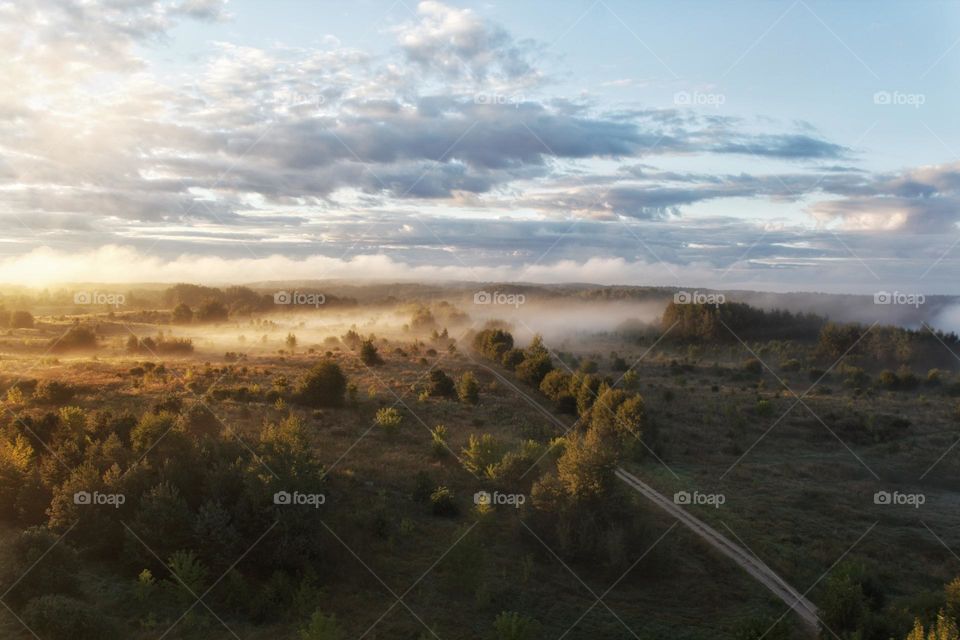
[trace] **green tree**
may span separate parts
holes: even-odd
[[[360,347],[360,358],[363,363],[368,366],[374,366],[382,364],[383,360],[380,356],[377,349],[372,340],[364,340]]]
[[[479,384],[475,376],[471,371],[466,371],[460,378],[457,384],[457,394],[461,402],[468,404],[477,404],[479,400]]]
[[[318,407],[339,407],[343,405],[344,396],[347,384],[347,379],[338,364],[329,360],[315,365],[300,382],[295,392],[296,401],[307,406]]]
[[[346,637],[345,633],[333,614],[328,616],[317,610],[312,615],[308,624],[300,629],[299,634],[300,640],[344,640]]]

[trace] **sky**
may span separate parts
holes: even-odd
[[[311,278],[571,282],[783,291],[957,293],[960,261],[960,4],[925,2],[639,2],[607,0],[519,2],[232,0],[38,0],[0,3],[0,186],[0,282],[32,286],[56,282],[252,282]]]

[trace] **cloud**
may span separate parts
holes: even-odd
[[[960,163],[921,167],[894,174],[863,176],[851,181],[841,181],[830,186],[829,191],[846,197],[819,202],[812,206],[811,212],[817,221],[823,224],[839,223],[842,228],[868,230],[909,231],[915,233],[937,234],[955,232],[960,221]]]
[[[504,29],[481,19],[473,10],[456,8],[431,0],[424,0],[417,5],[418,20],[396,30],[399,44],[408,60],[425,69],[437,72],[449,80],[465,80],[476,83],[497,83],[503,85],[532,85],[540,81],[541,75],[529,60],[533,47],[532,43],[519,43]]]
[[[880,232],[942,233],[956,228],[960,174],[956,165],[874,174],[856,168],[856,151],[824,138],[806,123],[753,122],[686,109],[607,105],[557,96],[540,64],[543,46],[520,39],[475,11],[429,1],[418,4],[416,18],[394,29],[395,47],[376,53],[351,49],[329,38],[313,48],[257,47],[221,41],[185,80],[152,65],[145,44],[164,46],[174,26],[185,20],[229,20],[224,1],[40,0],[34,4],[0,4],[0,44],[20,57],[0,64],[0,189],[4,196],[5,248],[26,257],[4,263],[8,274],[26,277],[43,261],[76,269],[70,255],[86,256],[99,266],[110,260],[157,270],[179,280],[197,273],[253,273],[256,263],[235,262],[243,257],[272,255],[262,267],[282,271],[328,267],[341,274],[356,266],[414,277],[468,276],[472,270],[502,279],[528,272],[542,278],[603,279],[707,277],[707,267],[737,269],[746,282],[756,282],[757,273],[806,273],[822,261],[851,258],[820,229],[770,231],[736,217],[690,220],[686,212],[702,203],[751,199],[808,207],[814,223],[850,232],[844,241],[867,254],[881,245]],[[685,171],[676,166],[706,167],[715,156],[762,160],[768,173]],[[118,245],[134,247],[82,254],[73,248]],[[71,252],[34,253],[38,245],[70,246]],[[124,253],[155,248],[162,258]],[[548,250],[553,261],[543,268],[536,261]],[[354,246],[362,256],[337,260]]]

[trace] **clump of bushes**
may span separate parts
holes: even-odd
[[[72,327],[61,337],[53,340],[49,351],[59,353],[70,351],[95,349],[97,346],[97,336],[90,328],[78,325]]]
[[[129,353],[152,354],[188,354],[194,352],[194,346],[192,340],[188,338],[176,338],[159,333],[156,337],[149,337],[139,338],[132,334],[127,340],[126,349]]]

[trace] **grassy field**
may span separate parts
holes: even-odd
[[[561,432],[531,402],[554,412],[553,404],[537,390],[519,383],[527,398],[495,380],[468,345],[469,326],[461,327],[462,339],[419,336],[379,315],[360,334],[376,329],[381,364],[369,366],[340,337],[348,325],[272,316],[207,327],[175,327],[172,334],[193,339],[191,354],[127,353],[129,335],[154,335],[171,327],[123,316],[82,318],[96,323],[101,345],[95,353],[57,353],[56,341],[71,326],[72,318],[40,317],[35,328],[11,330],[0,339],[0,371],[6,387],[66,381],[74,391],[69,401],[48,403],[29,394],[6,399],[8,427],[21,417],[69,406],[139,416],[174,397],[183,406],[207,406],[224,426],[224,438],[254,449],[264,426],[296,415],[307,426],[311,450],[323,467],[325,504],[309,517],[325,551],[310,606],[335,614],[348,638],[494,638],[493,620],[502,611],[518,611],[539,621],[541,638],[730,638],[747,619],[776,620],[787,608],[744,573],[634,493],[622,490],[623,506],[644,522],[628,543],[593,561],[563,559],[528,514],[532,483],[554,467],[556,457],[546,448]],[[681,491],[723,495],[721,506],[690,505],[691,511],[756,554],[795,587],[817,602],[827,575],[840,561],[864,563],[879,570],[890,606],[908,619],[960,571],[950,548],[959,548],[956,475],[957,402],[947,392],[953,376],[912,391],[886,391],[869,384],[850,386],[835,367],[815,385],[808,370],[795,371],[761,343],[704,349],[669,341],[660,343],[607,333],[550,344],[557,367],[572,366],[574,359],[596,361],[599,373],[639,391],[658,436],[650,452],[624,461],[625,466],[666,495]],[[491,483],[462,465],[471,438],[488,434],[507,450],[533,440],[545,451],[514,489],[528,498],[522,509],[505,506],[477,511],[472,496]],[[138,638],[159,637],[165,625],[128,610],[129,594],[142,567],[88,557],[82,562],[82,598]],[[262,625],[225,612],[223,625],[201,606],[165,637],[253,638],[295,637],[304,620],[292,614]],[[282,393],[320,359],[337,363],[351,383],[351,401],[343,408],[307,408],[288,401]],[[471,371],[481,386],[477,405],[423,393],[436,369],[456,380]],[[417,495],[424,485],[452,490],[457,513],[440,518]],[[874,493],[881,490],[924,494],[922,507],[874,504]],[[377,424],[377,411],[391,407],[400,411],[401,426],[393,432]],[[4,637],[31,637],[10,614],[4,623]],[[210,601],[228,598],[226,583],[208,581]],[[635,372],[625,381],[609,352],[616,351]],[[743,361],[759,353],[763,368],[744,368]],[[440,424],[446,429],[442,447],[431,432]],[[812,346],[794,343],[789,349],[800,355]],[[12,540],[17,529],[9,525],[3,534]],[[560,416],[573,427],[574,416]]]

